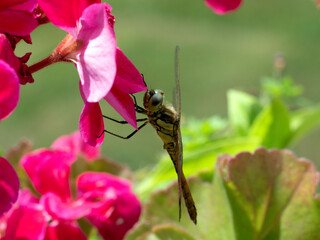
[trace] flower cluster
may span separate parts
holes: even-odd
[[[89,161],[93,161],[99,154],[99,150],[84,143],[78,131],[70,136],[64,136],[56,140],[52,145],[50,149],[40,149],[25,155],[22,159],[20,163],[29,177],[34,188],[37,192],[38,197],[31,193],[30,189],[25,188],[20,191],[18,200],[14,205],[0,220],[0,227],[1,235],[8,239],[87,239],[83,231],[76,220],[85,219],[95,227],[103,238],[113,240],[122,239],[128,230],[138,221],[141,211],[141,206],[139,200],[132,192],[130,183],[126,180],[106,173],[90,172],[84,172],[77,176],[75,187],[76,196],[72,197],[70,180],[71,166],[76,160],[78,154]],[[1,160],[0,162],[4,168],[6,163]]]
[[[0,120],[10,115],[17,105],[19,97],[20,84],[33,83],[32,73],[57,62],[72,62],[76,67],[79,74],[79,89],[84,102],[84,107],[80,119],[79,126],[83,140],[93,146],[99,146],[103,141],[104,135],[98,138],[104,129],[101,111],[98,102],[103,99],[116,109],[124,119],[134,127],[137,128],[134,102],[130,96],[130,94],[146,90],[141,74],[117,46],[114,28],[115,18],[111,13],[111,6],[98,0],[68,0],[17,0],[13,1],[1,1],[0,6],[0,83],[2,87],[0,91]],[[28,67],[26,63],[31,53],[19,58],[14,55],[14,50],[17,43],[22,39],[31,44],[30,34],[38,25],[50,22],[67,32],[67,36],[48,57]]]

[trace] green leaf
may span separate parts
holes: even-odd
[[[288,110],[285,106],[280,99],[274,99],[271,104],[265,107],[262,112],[258,115],[253,124],[248,135],[258,137],[261,145],[267,148],[284,148],[288,143],[290,139],[290,118]]]
[[[293,80],[289,77],[285,77],[281,79],[281,80],[269,77],[266,77],[262,79],[262,90],[266,93],[272,97],[278,97],[293,98],[301,95],[303,91],[303,87],[299,85],[294,84]]]
[[[305,160],[299,160],[289,151],[269,150],[261,148],[252,153],[243,152],[233,157],[229,155],[219,156],[213,183],[201,181],[200,179],[190,179],[189,184],[198,212],[198,222],[196,226],[189,218],[184,204],[182,210],[182,220],[178,221],[178,191],[177,184],[170,185],[166,190],[156,191],[144,206],[143,216],[135,228],[128,234],[126,239],[196,239],[233,240],[251,239],[258,240],[301,240],[320,239],[320,199],[314,195],[320,176],[312,162]]]
[[[296,141],[304,135],[314,129],[320,125],[320,106],[316,106],[318,107],[300,109],[292,113],[291,114],[291,121],[290,125],[291,129],[291,136],[290,141],[292,142]]]
[[[179,223],[178,208],[178,191],[177,184],[170,185],[166,190],[158,190],[151,195],[149,201],[145,204],[141,222],[132,230],[128,234],[125,239],[129,240],[134,239],[141,239],[137,236],[148,236],[153,235],[161,239],[209,239],[204,237],[212,235],[215,230],[210,227],[211,223],[212,209],[211,199],[213,194],[212,184],[193,178],[188,181],[195,202],[196,202],[198,214],[199,216],[197,226],[190,220],[186,209],[183,202],[182,205],[182,217]],[[173,234],[171,238],[169,234]]]
[[[228,102],[228,109],[229,119],[232,126],[236,134],[242,136],[247,135],[248,131],[254,120],[256,116],[261,109],[261,107],[256,97],[253,96],[246,93],[234,90],[229,90],[227,94]]]
[[[319,176],[313,164],[306,160],[297,160],[291,152],[285,151],[259,149],[253,154],[243,152],[232,158],[230,156],[220,157],[217,164],[220,171],[216,175],[215,183],[224,180],[223,187],[228,195],[214,195],[214,199],[218,199],[221,202],[225,201],[229,211],[225,210],[228,214],[221,214],[228,217],[227,221],[232,221],[234,226],[232,231],[236,237],[232,239],[320,239],[320,233],[318,230],[320,222],[320,203],[318,198],[314,198]],[[220,228],[224,223],[220,223]]]
[[[199,146],[189,149],[185,148],[183,164],[183,169],[185,176],[194,176],[203,172],[208,172],[205,174],[211,174],[207,171],[213,171],[213,167],[215,164],[216,159],[219,154],[229,153],[234,154],[240,151],[247,150],[252,151],[260,145],[256,138],[240,137],[236,138],[224,138],[213,140]],[[134,186],[136,192],[142,200],[146,200],[152,191],[159,189],[164,189],[171,182],[177,180],[177,175],[174,169],[173,164],[167,153],[166,152],[161,160],[151,172]]]

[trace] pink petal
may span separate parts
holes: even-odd
[[[55,140],[53,144],[52,143],[51,148],[55,150],[68,151],[73,152],[74,155],[81,155],[85,157],[88,161],[93,160],[99,156],[100,154],[100,148],[96,147],[93,147],[83,141],[79,131],[77,131],[70,135],[68,135],[62,136]]]
[[[40,205],[31,204],[27,206],[21,206],[13,211],[7,220],[7,226],[5,235],[7,239],[21,239],[28,240],[39,239],[43,239],[45,235],[46,226],[48,221],[46,218],[44,213],[40,206]]]
[[[34,12],[32,11],[36,8],[37,4],[37,0],[20,0],[16,1],[17,3],[11,6],[11,10],[12,9],[18,10],[25,11],[32,13]],[[18,3],[19,2],[21,3]]]
[[[29,12],[25,11],[15,10],[10,9],[7,9],[0,11],[0,32],[3,32],[8,33],[13,35],[22,36],[29,35],[38,25],[38,23],[34,18],[33,14]]]
[[[0,10],[5,10],[3,9],[9,8],[15,5],[23,3],[26,0],[1,0],[0,3]]]
[[[96,204],[94,205],[90,203],[91,204],[86,204],[86,203],[83,199],[79,199],[75,201],[67,201],[69,202],[64,201],[58,196],[52,193],[46,193],[41,199],[41,203],[44,207],[46,211],[50,214],[53,219],[62,220],[76,220],[81,218],[82,217],[91,213],[91,209],[92,207],[98,205]]]
[[[113,29],[110,25],[104,4],[93,4],[85,9],[79,23],[82,27],[76,40],[82,40],[87,44],[77,56],[77,66],[85,99],[88,102],[97,102],[103,98],[110,90],[114,81],[116,73],[116,41]]]
[[[77,224],[76,222],[53,222],[48,226],[45,238],[45,240],[70,240],[74,239],[79,240],[86,240],[87,238],[80,228]]]
[[[117,71],[116,78],[114,83],[113,88],[115,87],[123,92],[132,94],[135,93],[148,90],[147,89],[147,88],[140,73],[132,63],[124,54],[118,47],[117,50],[116,55]]]
[[[0,120],[5,118],[9,116],[16,107],[18,103],[19,98],[20,88],[19,79],[17,74],[7,63],[0,59],[0,87],[1,85],[0,92]]]
[[[19,186],[19,180],[17,175],[15,171],[8,161],[0,156],[0,216],[11,208],[13,203],[17,200],[18,196]]]
[[[25,188],[21,190],[20,189],[19,195],[19,199],[18,197],[17,203],[20,205],[28,206],[31,203],[35,204],[39,203],[39,199],[34,196],[30,191],[30,190]]]
[[[16,57],[9,41],[6,35],[0,33],[0,59],[1,59],[8,63],[13,69],[17,71],[20,67],[20,62],[18,58]]]
[[[69,1],[61,0],[38,0],[38,3],[47,16],[53,24],[68,32],[77,25],[77,22],[81,16],[84,9],[90,5],[94,3],[100,3],[102,0],[67,0]]]
[[[91,214],[87,216],[88,220],[97,227],[99,232],[103,237],[105,239],[115,240],[122,239],[126,233],[138,220],[141,213],[141,204],[131,190],[129,182],[106,173],[99,173],[87,172],[79,176],[77,180],[78,194],[81,196],[90,195],[91,192],[92,199],[87,199],[94,202],[99,200],[103,203],[100,207],[93,209]]]
[[[122,178],[117,177],[113,175],[105,173],[90,172],[86,172],[84,173],[83,173],[77,177],[77,183],[78,195],[81,196],[87,192],[90,191],[104,191],[109,188],[113,188],[118,190],[119,191],[128,191],[132,188],[130,182]]]
[[[75,160],[73,154],[68,152],[51,151],[43,149],[45,150],[39,150],[29,154],[25,155],[21,161],[21,164],[24,168],[31,180],[36,190],[42,194],[49,192],[53,192],[60,196],[63,199],[69,199],[71,195],[70,192],[69,182],[70,166]]]
[[[122,117],[131,125],[135,128],[137,128],[136,116],[134,102],[132,98],[129,94],[124,93],[116,88],[117,87],[115,87],[111,89],[111,90],[105,98],[105,99]]]
[[[237,9],[240,5],[242,2],[242,0],[206,0],[206,2],[207,6],[211,8],[215,13],[220,14],[225,14],[231,11],[233,11]]]
[[[81,135],[85,142],[91,145],[92,146],[99,146],[103,142],[104,136],[103,129],[104,131],[104,126],[103,119],[100,107],[98,103],[85,103],[84,107],[80,116],[79,124],[79,128]],[[101,137],[97,137],[100,136],[101,134]]]

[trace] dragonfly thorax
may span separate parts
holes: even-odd
[[[145,109],[150,112],[152,113],[156,112],[160,110],[162,106],[164,98],[164,94],[163,91],[156,89],[154,90],[149,90],[145,93],[144,98],[143,104]]]

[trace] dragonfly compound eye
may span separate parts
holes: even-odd
[[[158,104],[162,104],[163,98],[163,96],[159,93],[155,93],[155,94],[151,96],[150,100],[152,105],[155,106],[160,105]]]

